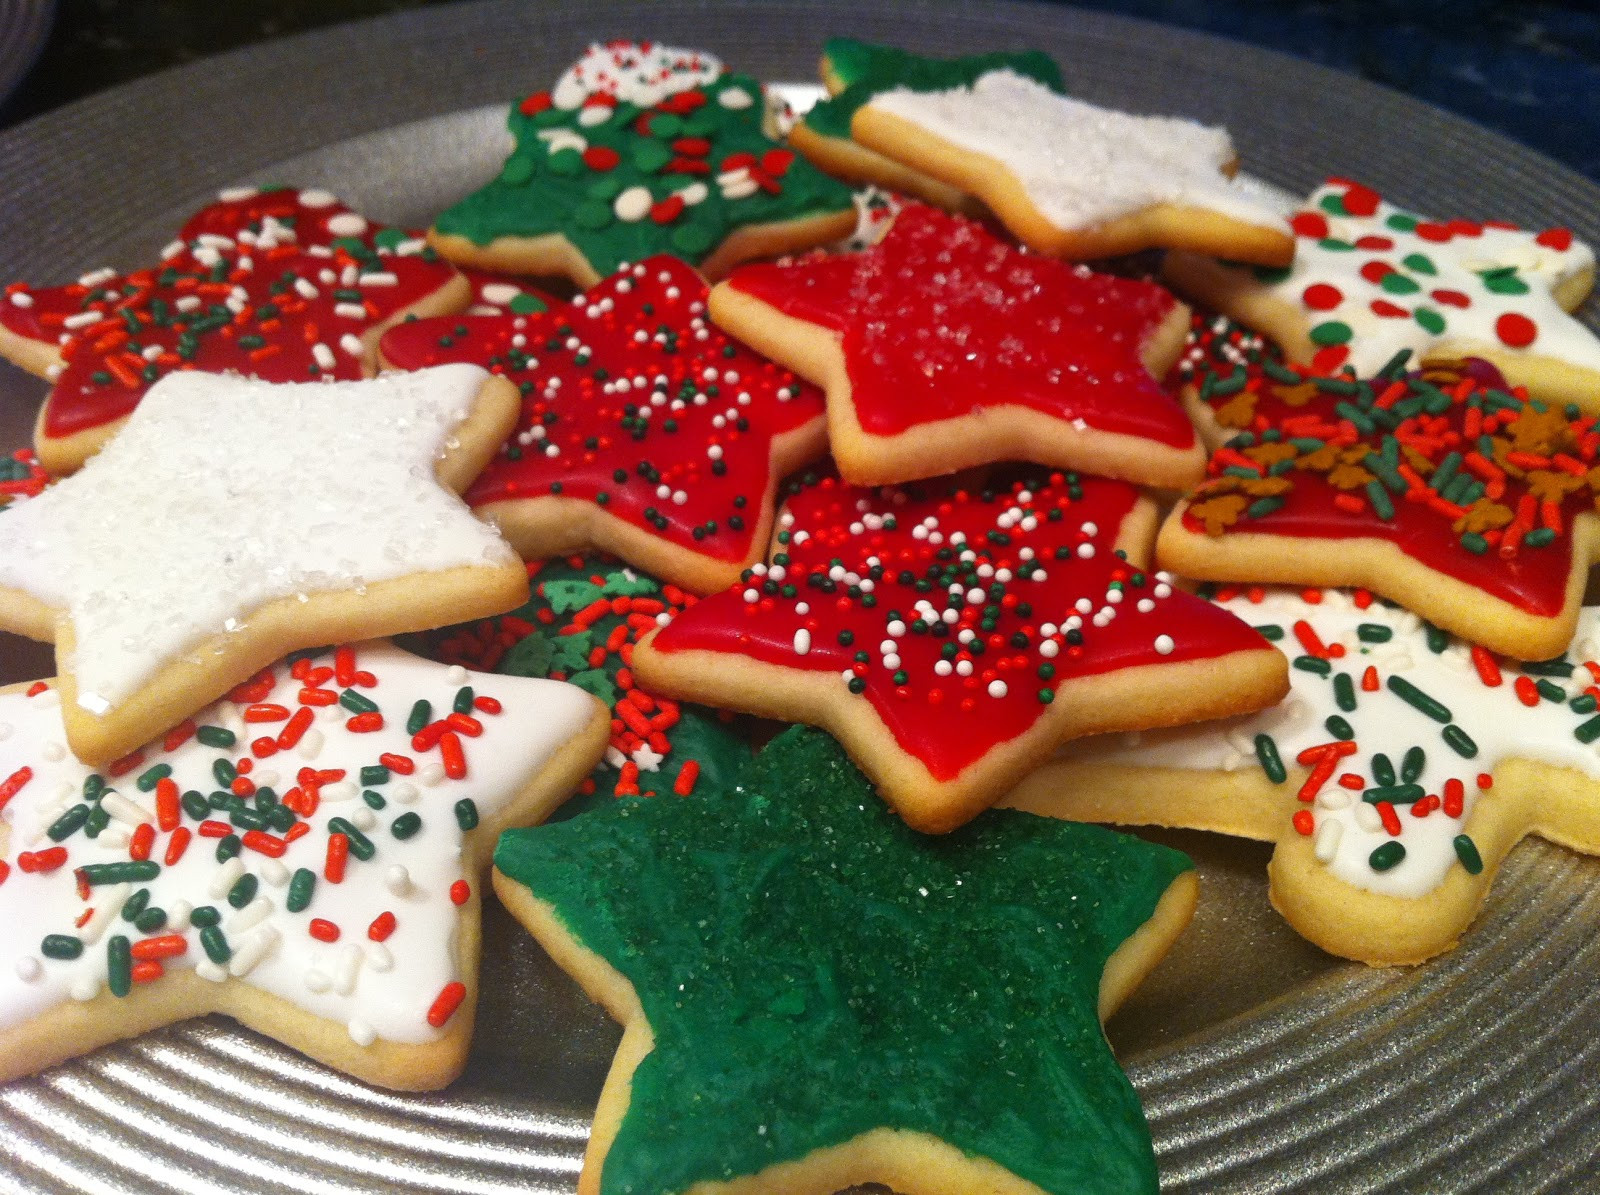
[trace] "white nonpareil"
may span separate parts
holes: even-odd
[[[170,662],[214,635],[243,629],[253,611],[274,600],[345,590],[432,570],[503,564],[514,557],[506,544],[434,477],[435,465],[470,409],[488,373],[475,365],[452,365],[356,382],[276,384],[229,375],[174,372],[152,387],[122,431],[84,469],[7,515],[0,525],[0,586],[27,594],[69,616],[77,647],[71,662],[83,708],[100,714],[123,700]]]

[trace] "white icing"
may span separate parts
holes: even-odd
[[[1376,372],[1401,349],[1436,357],[1467,356],[1485,348],[1507,355],[1531,354],[1559,359],[1600,371],[1600,340],[1562,308],[1552,289],[1594,266],[1594,253],[1588,245],[1575,239],[1565,251],[1538,244],[1535,233],[1487,226],[1478,236],[1455,236],[1446,241],[1429,240],[1388,225],[1390,216],[1424,219],[1382,200],[1371,217],[1334,216],[1321,206],[1324,199],[1343,195],[1343,186],[1323,186],[1312,193],[1304,207],[1326,218],[1330,239],[1347,244],[1372,236],[1389,239],[1392,249],[1324,249],[1321,238],[1297,236],[1295,258],[1283,280],[1264,285],[1265,292],[1303,312],[1310,326],[1338,320],[1352,330],[1347,363],[1363,376]],[[1502,341],[1495,331],[1496,320],[1512,311],[1532,319],[1539,332],[1527,348],[1514,348]],[[1528,294],[1497,294],[1487,289],[1478,271],[1513,265]],[[1362,267],[1381,260],[1421,289],[1399,294],[1360,274]],[[1314,310],[1302,305],[1306,289],[1320,282],[1337,288],[1344,300],[1334,307]],[[1427,331],[1409,314],[1419,308],[1431,310],[1446,321],[1442,334]],[[1427,274],[1408,267],[1404,259],[1419,254],[1427,258],[1436,272]],[[1434,299],[1437,291],[1454,292],[1471,300],[1465,308]],[[1403,316],[1381,316],[1372,309],[1375,302],[1401,308]]]
[[[125,699],[161,668],[216,633],[242,631],[254,610],[275,599],[338,590],[361,590],[368,584],[433,570],[504,563],[515,558],[502,540],[434,479],[433,470],[487,374],[475,365],[451,365],[357,382],[275,384],[228,375],[174,372],[153,386],[121,432],[84,469],[0,519],[0,586],[25,592],[70,617],[77,647],[71,662],[85,709],[108,708]]]
[[[1057,93],[1036,80],[1005,68],[981,75],[971,86],[927,93],[900,87],[874,95],[866,106],[909,120],[957,147],[993,158],[1016,178],[1042,216],[1062,230],[1082,230],[1165,202],[1211,210],[1249,224],[1289,232],[1279,212],[1255,193],[1231,182],[1220,171],[1236,157],[1228,132],[1179,118],[1144,117],[1102,108]]]
[[[73,870],[88,864],[126,862],[129,853],[79,831],[64,840],[68,863],[48,873],[25,873],[16,860],[31,840],[36,851],[54,846],[42,833],[62,811],[41,806],[41,798],[70,783],[75,804],[90,770],[72,759],[44,761],[36,745],[61,731],[58,708],[17,693],[0,695],[0,716],[17,730],[0,748],[0,782],[26,765],[35,773],[0,815],[10,829],[9,875],[0,886],[0,1030],[9,1029],[84,993],[93,996],[107,980],[107,942],[119,933],[137,942],[145,936],[120,916],[121,905],[136,889],[149,888],[151,905],[168,911],[168,925],[155,934],[184,933],[189,949],[162,964],[169,970],[190,965],[217,982],[233,974],[316,1015],[343,1024],[358,1021],[383,1040],[424,1043],[440,1036],[425,1018],[440,990],[459,978],[453,948],[461,914],[448,893],[462,875],[455,803],[469,796],[487,822],[590,721],[594,704],[582,691],[566,683],[473,673],[467,681],[477,694],[501,701],[501,714],[477,714],[483,735],[464,739],[468,777],[443,782],[414,805],[381,809],[369,837],[378,850],[369,862],[350,856],[342,884],[323,879],[330,817],[350,814],[350,804],[316,809],[309,832],[290,843],[280,860],[248,849],[219,867],[215,839],[195,834],[181,860],[150,882],[96,886],[85,903],[78,895]],[[448,714],[458,686],[443,667],[377,641],[357,646],[357,666],[373,673],[378,685],[356,690],[380,705],[386,725],[374,733],[330,732],[318,769],[347,769],[352,777],[390,751],[423,763],[437,753],[414,751],[404,724],[415,700],[429,700],[436,720]],[[155,803],[134,784],[141,771],[160,763],[170,764],[179,790],[209,793],[218,788],[211,764],[250,756],[249,738],[228,749],[207,748],[194,739],[169,755],[155,743],[143,764],[110,784],[145,803]],[[234,910],[225,897],[240,876],[303,868],[318,876],[310,906],[300,913],[287,912],[285,890],[264,883],[243,910]],[[188,910],[204,904],[217,909],[234,956],[224,968],[210,964]],[[41,941],[49,934],[76,935],[87,944],[76,960],[42,958]],[[280,664],[277,684],[265,700],[295,710],[302,685]],[[369,952],[368,926],[384,912],[394,913],[397,925],[380,952]],[[388,830],[396,815],[414,811],[421,816],[422,829],[403,841]],[[338,942],[322,943],[307,932],[312,917],[331,921],[341,930]],[[196,716],[199,725],[223,724],[224,702]],[[280,733],[285,722],[251,725],[250,738]],[[172,835],[160,832],[150,858],[162,861]],[[193,833],[199,824],[185,812],[179,823]],[[370,789],[386,796],[400,777]],[[91,922],[74,929],[76,919],[90,907]],[[212,810],[210,817],[227,822],[228,812]],[[315,983],[317,971],[333,981]]]
[[[1351,675],[1357,709],[1344,712],[1336,703],[1332,678],[1290,667],[1291,694],[1284,702],[1260,713],[1139,735],[1135,744],[1112,736],[1073,745],[1073,761],[1226,772],[1260,768],[1254,745],[1257,734],[1270,735],[1292,777],[1284,786],[1286,823],[1298,809],[1313,811],[1317,854],[1343,882],[1374,892],[1417,898],[1432,892],[1459,862],[1453,845],[1478,800],[1494,801],[1494,790],[1479,792],[1476,777],[1515,757],[1578,770],[1600,784],[1600,743],[1583,744],[1572,731],[1591,717],[1545,699],[1530,708],[1516,696],[1516,663],[1502,660],[1503,684],[1490,688],[1479,678],[1466,643],[1453,637],[1443,653],[1430,650],[1424,625],[1414,614],[1375,601],[1362,611],[1345,591],[1325,590],[1320,604],[1308,603],[1294,591],[1269,589],[1258,604],[1241,595],[1218,603],[1253,625],[1275,624],[1285,631],[1278,645],[1292,658],[1304,653],[1291,628],[1302,618],[1326,645],[1342,644],[1345,656],[1332,660],[1333,671]],[[1374,806],[1336,783],[1338,775],[1354,772],[1373,787],[1372,756],[1385,753],[1398,774],[1408,748],[1422,746],[1427,760],[1417,781],[1427,794],[1442,795],[1447,779],[1463,781],[1465,801],[1461,818],[1448,817],[1442,808],[1418,819],[1406,805],[1395,806],[1403,832],[1395,839],[1385,830]],[[1305,749],[1335,740],[1325,721],[1337,713],[1354,729],[1358,752],[1343,759],[1313,805],[1295,799],[1296,756]],[[1445,705],[1479,750],[1475,758],[1463,758],[1442,739],[1443,726],[1388,690],[1390,676],[1400,676]],[[1584,607],[1569,658],[1576,666],[1570,679],[1551,677],[1570,698],[1596,682],[1582,662],[1600,657],[1600,608]],[[1405,846],[1405,858],[1388,872],[1375,871],[1368,861],[1374,849],[1393,840]],[[1364,643],[1356,632],[1363,622],[1392,629],[1388,643]],[[1361,691],[1361,677],[1369,664],[1377,669],[1380,687],[1376,692]]]
[[[551,93],[555,107],[569,110],[579,108],[590,95],[603,94],[640,107],[650,108],[672,95],[709,83],[723,72],[722,62],[704,51],[677,48],[648,42],[615,41],[603,44],[596,43],[563,74]]]

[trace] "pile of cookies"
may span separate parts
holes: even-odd
[[[1099,1027],[1183,932],[1199,888],[1181,853],[1089,823],[1186,827],[1273,842],[1270,897],[1294,928],[1332,953],[1382,966],[1445,952],[1469,926],[1504,855],[1528,833],[1600,854],[1600,630],[1582,598],[1600,535],[1600,343],[1568,314],[1593,284],[1593,253],[1566,231],[1420,217],[1343,178],[1291,209],[1244,179],[1226,130],[1096,108],[1069,95],[1054,61],[1027,51],[940,60],[836,38],[821,63],[829,96],[799,119],[709,53],[634,42],[600,44],[508,114],[515,146],[497,177],[417,231],[382,227],[315,188],[227,191],[145,268],[0,293],[0,354],[49,381],[33,445],[0,467],[0,628],[56,643],[59,674],[0,693],[0,1078],[13,1078],[158,1025],[218,1010],[366,1081],[408,1090],[443,1086],[462,1069],[475,1015],[481,879],[626,1031],[600,1101],[580,1187],[587,1190],[1136,1191],[1159,1181],[1140,1106]]]

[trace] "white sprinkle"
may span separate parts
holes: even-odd
[[[306,988],[313,993],[323,993],[330,989],[332,981],[326,973],[316,968],[309,968],[304,972],[302,980]]]
[[[638,222],[649,214],[653,201],[649,190],[643,186],[634,186],[626,189],[613,201],[613,210],[619,220],[629,223]]]
[[[1322,820],[1317,827],[1314,839],[1314,854],[1316,859],[1323,864],[1331,863],[1337,853],[1343,830],[1343,824],[1336,819],[1328,818]]]
[[[39,959],[31,955],[24,955],[17,960],[15,970],[19,979],[26,983],[34,982],[42,975],[42,966]]]
[[[269,925],[260,927],[236,948],[228,964],[228,974],[236,978],[246,976],[276,948],[281,938],[280,931]]]
[[[347,1030],[350,1037],[357,1045],[364,1048],[372,1045],[377,1038],[376,1030],[367,1022],[359,1018],[352,1018],[347,1025]]]
[[[1171,654],[1175,649],[1175,642],[1171,636],[1163,634],[1158,636],[1154,642],[1154,647],[1158,654],[1165,655]]]
[[[214,874],[208,888],[208,895],[214,900],[223,899],[246,870],[244,861],[238,856],[234,856],[221,865]]]
[[[305,277],[297,277],[294,282],[294,288],[301,296],[307,299],[316,299],[320,293],[317,287]]]
[[[809,653],[812,643],[810,631],[804,628],[800,628],[795,632],[793,640],[793,648],[796,654],[805,655]]]
[[[326,227],[329,233],[339,237],[356,237],[366,232],[369,226],[368,221],[358,214],[351,212],[342,212],[331,217],[327,222]]]
[[[101,981],[94,975],[80,975],[72,981],[69,993],[74,1000],[80,1002],[87,1002],[94,999],[99,993],[101,988]]]
[[[13,305],[22,308],[29,308],[33,306],[34,301],[31,295],[21,291],[11,293],[10,300]]]
[[[320,208],[334,205],[337,201],[336,197],[327,191],[314,189],[299,191],[298,200],[301,206],[312,208]]]
[[[989,695],[994,698],[1003,698],[1008,693],[1008,688],[1004,681],[997,679],[989,683],[987,691]]]
[[[331,348],[324,343],[319,342],[312,345],[312,354],[317,365],[323,370],[332,371],[337,366],[337,359]]]
[[[262,896],[258,896],[228,918],[223,925],[224,932],[231,938],[236,935],[245,933],[265,920],[274,910],[273,902]]]
[[[408,870],[402,865],[396,864],[390,866],[385,873],[384,880],[386,887],[391,894],[397,898],[406,896],[412,890],[412,885]]]
[[[366,966],[375,972],[384,973],[392,970],[394,964],[393,955],[383,943],[370,940],[362,944],[366,955]]]
[[[343,995],[348,996],[353,992],[360,969],[364,961],[364,954],[359,944],[352,942],[340,948],[332,978],[334,990]]]

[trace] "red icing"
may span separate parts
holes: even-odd
[[[1334,286],[1324,283],[1315,283],[1305,288],[1302,298],[1305,305],[1314,310],[1330,310],[1338,306],[1343,300],[1342,293]]]
[[[1560,252],[1564,252],[1570,248],[1574,238],[1571,230],[1559,227],[1542,230],[1535,238],[1536,242],[1542,246],[1548,247]]]
[[[1513,348],[1524,348],[1532,344],[1537,336],[1537,326],[1531,319],[1518,313],[1509,312],[1497,317],[1495,328],[1497,335],[1502,342]]]
[[[1374,190],[1358,184],[1353,184],[1344,192],[1343,200],[1346,211],[1352,216],[1367,217],[1375,213],[1380,203],[1380,197]]]
[[[832,476],[801,491],[787,507],[789,541],[774,558],[784,575],[750,575],[746,583],[697,603],[657,634],[653,646],[664,653],[696,649],[748,657],[803,672],[831,674],[847,696],[846,671],[866,681],[860,699],[870,702],[900,747],[923,763],[935,778],[948,781],[996,747],[1028,730],[1046,710],[1039,691],[1053,693],[1061,681],[1159,663],[1208,658],[1264,646],[1260,636],[1230,614],[1179,590],[1157,598],[1158,576],[1135,569],[1113,553],[1112,544],[1138,493],[1128,484],[1087,477],[1080,482],[1038,473],[986,498],[941,485],[869,489],[848,486]],[[964,647],[949,659],[953,668],[971,662],[970,676],[937,674],[942,650],[970,628],[985,647],[979,655]],[[1043,579],[974,575],[980,565],[1019,572],[1030,567],[1024,548],[1044,571]],[[959,531],[976,557],[964,566],[950,540]],[[904,680],[885,662],[884,643],[892,638]],[[943,636],[911,629],[922,618],[949,628]],[[962,596],[951,597],[946,569],[954,567]],[[1069,621],[1081,621],[1081,643],[1069,642]],[[1116,610],[1106,626],[1093,625],[1097,611]],[[796,631],[810,635],[809,651],[796,650]],[[1155,647],[1163,634],[1174,640],[1169,655]],[[864,577],[873,584],[869,595],[850,588]],[[1113,606],[1106,599],[1116,581],[1123,599]],[[947,607],[959,610],[956,624],[942,623]],[[978,603],[967,600],[973,587],[986,591]],[[1006,685],[1004,695],[990,695],[995,680]],[[930,602],[934,612],[919,615],[918,601]],[[928,591],[914,587],[924,577],[936,582]],[[1045,639],[1055,645],[1053,657],[1040,652]],[[1078,556],[1080,544],[1092,547],[1092,557]],[[986,613],[995,616],[991,629],[981,629]],[[1141,598],[1155,603],[1148,612],[1138,609]],[[1080,598],[1088,602],[1086,614],[1074,609]]]
[[[1325,217],[1320,213],[1309,211],[1303,211],[1295,214],[1290,221],[1291,227],[1298,237],[1322,240],[1329,235],[1329,227]]]
[[[1183,449],[1194,443],[1194,431],[1177,403],[1154,380],[1138,356],[1147,338],[1174,308],[1172,296],[1154,284],[1112,277],[1010,247],[976,223],[919,205],[907,205],[878,245],[861,253],[742,267],[727,284],[792,316],[840,333],[857,416],[866,433],[890,437],[921,425],[973,414],[988,404],[1009,404]]]
[[[763,515],[776,480],[771,474],[772,439],[824,418],[823,400],[818,390],[719,332],[705,317],[706,284],[688,264],[661,255],[619,271],[570,303],[543,314],[424,319],[396,326],[383,336],[382,354],[402,369],[459,361],[479,363],[523,386],[525,398],[517,431],[465,496],[471,505],[547,496],[558,483],[561,496],[597,502],[603,492],[607,512],[680,547],[723,561],[747,560],[764,544]],[[629,407],[652,410],[641,439]],[[553,443],[560,455],[545,455]]]
[[[382,257],[367,269],[344,247],[319,257],[307,251],[342,239],[327,226],[336,217],[360,219],[337,202],[315,207],[303,205],[296,190],[281,188],[211,205],[196,213],[178,234],[183,247],[156,266],[109,277],[93,288],[79,284],[25,291],[32,306],[0,302],[0,323],[15,334],[56,345],[64,332],[69,338],[58,349],[66,363],[45,403],[44,434],[59,438],[108,424],[129,414],[156,377],[177,370],[237,371],[276,382],[361,378],[364,357],[341,346],[344,335],[360,336],[453,280],[456,271],[429,252],[400,254],[373,246],[383,226],[369,223],[355,239]],[[284,226],[267,248],[237,243],[241,232],[253,240],[268,217]],[[215,313],[218,327],[195,334],[192,353],[184,337],[187,324]],[[367,272],[394,276],[393,285],[361,282]],[[304,279],[317,293],[309,299],[294,288],[294,279]],[[333,355],[331,364],[318,362],[315,346],[321,344]],[[85,326],[75,318],[89,312],[104,314]],[[223,305],[232,297],[243,304],[236,313]],[[184,312],[198,298],[200,308]]]
[[[1432,491],[1392,496],[1395,519],[1380,519],[1359,487],[1340,490],[1322,472],[1296,467],[1283,475],[1292,483],[1280,508],[1257,517],[1243,517],[1222,531],[1332,540],[1365,537],[1388,540],[1422,564],[1535,614],[1550,617],[1562,610],[1572,562],[1571,525],[1577,514],[1594,507],[1586,485],[1570,490],[1553,510],[1545,512],[1523,477],[1498,469],[1503,483],[1483,496],[1519,515],[1512,528],[1487,529],[1488,550],[1481,555],[1463,547],[1457,521],[1466,508],[1445,503]],[[1507,438],[1504,414],[1490,421],[1463,400],[1506,383],[1486,362],[1472,362],[1471,381],[1438,380],[1439,389],[1458,398],[1443,414],[1417,413],[1392,429],[1400,443],[1436,464],[1453,452],[1472,453],[1484,432]],[[1279,430],[1283,438],[1310,437],[1350,447],[1365,445],[1377,451],[1386,433],[1383,429],[1364,435],[1334,409],[1348,397],[1320,392],[1294,403],[1278,396],[1256,361],[1248,363],[1246,393],[1256,395],[1248,431]],[[1593,468],[1600,444],[1592,416],[1571,424],[1579,446],[1563,459],[1544,461],[1533,455],[1516,457],[1524,469],[1583,474]],[[1539,548],[1520,543],[1528,531],[1553,525],[1558,533],[1552,542]],[[1213,459],[1208,471],[1215,477],[1229,465],[1240,465],[1240,453],[1225,447]],[[1487,481],[1496,470],[1465,461],[1459,471]],[[1237,372],[1233,361],[1212,357],[1213,368],[1224,378]],[[1190,507],[1183,523],[1192,532],[1203,533],[1206,526]],[[1194,338],[1203,338],[1207,322],[1197,318]],[[1190,496],[1192,504],[1208,497],[1207,486]],[[1238,401],[1237,394],[1211,400],[1214,405]],[[1195,374],[1197,384],[1208,368],[1201,363]],[[1220,341],[1207,346],[1221,353]]]

